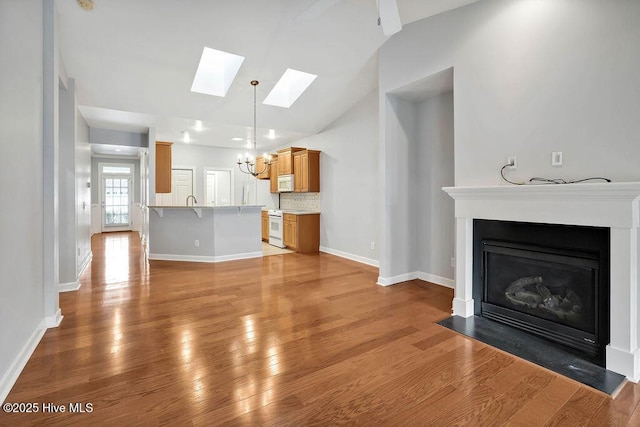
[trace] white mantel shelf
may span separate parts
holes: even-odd
[[[627,228],[637,226],[640,219],[636,203],[640,198],[640,182],[615,183],[550,184],[532,185],[510,185],[471,187],[447,187],[443,188],[455,201],[456,218],[470,217],[481,219],[491,219],[548,223]]]
[[[621,182],[615,183],[551,184],[531,185],[508,185],[476,187],[447,187],[443,188],[455,201],[456,231],[456,267],[455,294],[453,302],[453,314],[465,317],[474,316],[473,283],[473,219],[480,219],[591,226],[608,227],[610,232],[610,343],[606,349],[606,369],[620,373],[636,383],[640,378],[640,297],[639,287],[640,269],[640,182]]]

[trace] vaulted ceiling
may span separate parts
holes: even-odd
[[[76,79],[80,111],[91,127],[140,132],[154,126],[157,139],[181,142],[185,131],[189,132],[192,143],[228,147],[242,146],[252,134],[253,112],[253,94],[250,80],[258,79],[258,148],[281,145],[320,131],[377,86],[377,52],[387,39],[377,24],[377,0],[94,0],[95,8],[91,11],[82,10],[75,0],[58,0],[61,54],[68,76]],[[190,88],[204,46],[244,56],[245,61],[225,98],[191,92]],[[307,90],[289,109],[261,104],[287,67],[319,75]],[[403,25],[478,0],[397,0]],[[267,139],[269,129],[275,129],[275,139]],[[200,121],[203,130],[195,131],[196,121]],[[232,141],[231,137],[243,137],[244,141]]]

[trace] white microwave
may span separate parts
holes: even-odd
[[[278,192],[292,192],[293,190],[294,175],[282,175],[278,176]]]

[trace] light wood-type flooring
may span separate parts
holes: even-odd
[[[434,324],[450,314],[452,290],[424,282],[412,281],[386,288],[375,285],[378,269],[325,254],[291,254],[213,264],[156,261],[146,262],[136,233],[113,233],[93,236],[93,260],[79,291],[60,294],[60,304],[65,317],[59,328],[48,330],[6,401],[44,404],[92,403],[92,413],[0,414],[0,425],[20,426],[25,425],[261,425],[290,426],[347,424],[369,426],[396,425],[482,425],[534,426],[539,425],[640,425],[640,387],[628,382],[615,400],[594,390]]]

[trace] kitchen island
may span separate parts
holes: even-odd
[[[262,256],[260,235],[262,206],[257,205],[249,206],[222,206],[218,207],[194,206],[149,206],[149,230],[148,259],[153,260],[161,260],[203,262],[217,262],[258,257]]]

